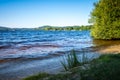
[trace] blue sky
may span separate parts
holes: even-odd
[[[88,25],[88,20],[90,16],[90,12],[92,11],[93,7],[93,3],[97,1],[98,0],[0,0],[0,26],[5,26],[13,28],[30,28],[37,27],[45,25],[58,26],[64,26],[81,25]]]

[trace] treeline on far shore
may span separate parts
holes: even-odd
[[[4,27],[0,26],[0,31],[10,31],[23,30],[41,30],[50,31],[48,30],[54,31],[59,30],[60,31],[71,30],[75,30],[73,31],[78,30],[90,30],[92,27],[92,25],[88,25],[86,26],[67,26],[63,27],[55,26],[44,26],[36,28],[12,28]]]
[[[82,26],[84,25],[80,26],[67,26],[63,27],[53,26],[44,26],[36,28],[34,29],[39,30],[55,30],[53,31],[60,30],[90,30],[92,27],[92,25]]]

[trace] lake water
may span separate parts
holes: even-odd
[[[84,48],[89,47],[93,45],[91,41],[92,41],[92,38],[90,36],[90,32],[88,31],[40,31],[28,30],[24,31],[20,30],[18,31],[12,31],[0,32],[0,59],[12,58],[25,57],[29,58],[31,57],[35,57],[46,56],[50,54],[57,54],[57,52],[63,52],[68,51],[73,49],[78,50]]]
[[[70,53],[71,50],[74,49],[79,58],[80,61],[84,52],[89,60],[95,58],[99,56],[98,52],[96,49],[100,50],[102,46],[104,48],[113,45],[120,45],[120,40],[114,41],[93,40],[91,36],[90,35],[90,31],[46,31],[28,30],[19,30],[15,31],[4,31],[0,32],[0,80],[20,80],[25,77],[32,75],[37,74],[41,72],[55,73],[59,72],[64,69],[60,62],[63,58],[64,55]]]

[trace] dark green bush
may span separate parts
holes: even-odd
[[[96,39],[120,39],[120,0],[99,0],[95,5],[95,10],[94,8],[91,14],[91,18],[89,22],[92,22],[94,25],[93,29],[91,31],[91,35]]]

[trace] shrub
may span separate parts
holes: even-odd
[[[120,4],[119,5],[120,1],[120,0],[100,0],[96,3],[95,4],[95,10],[94,8],[91,14],[91,18],[89,22],[91,22],[95,25],[94,26],[91,31],[91,35],[96,39],[120,39],[120,6],[119,8]]]

